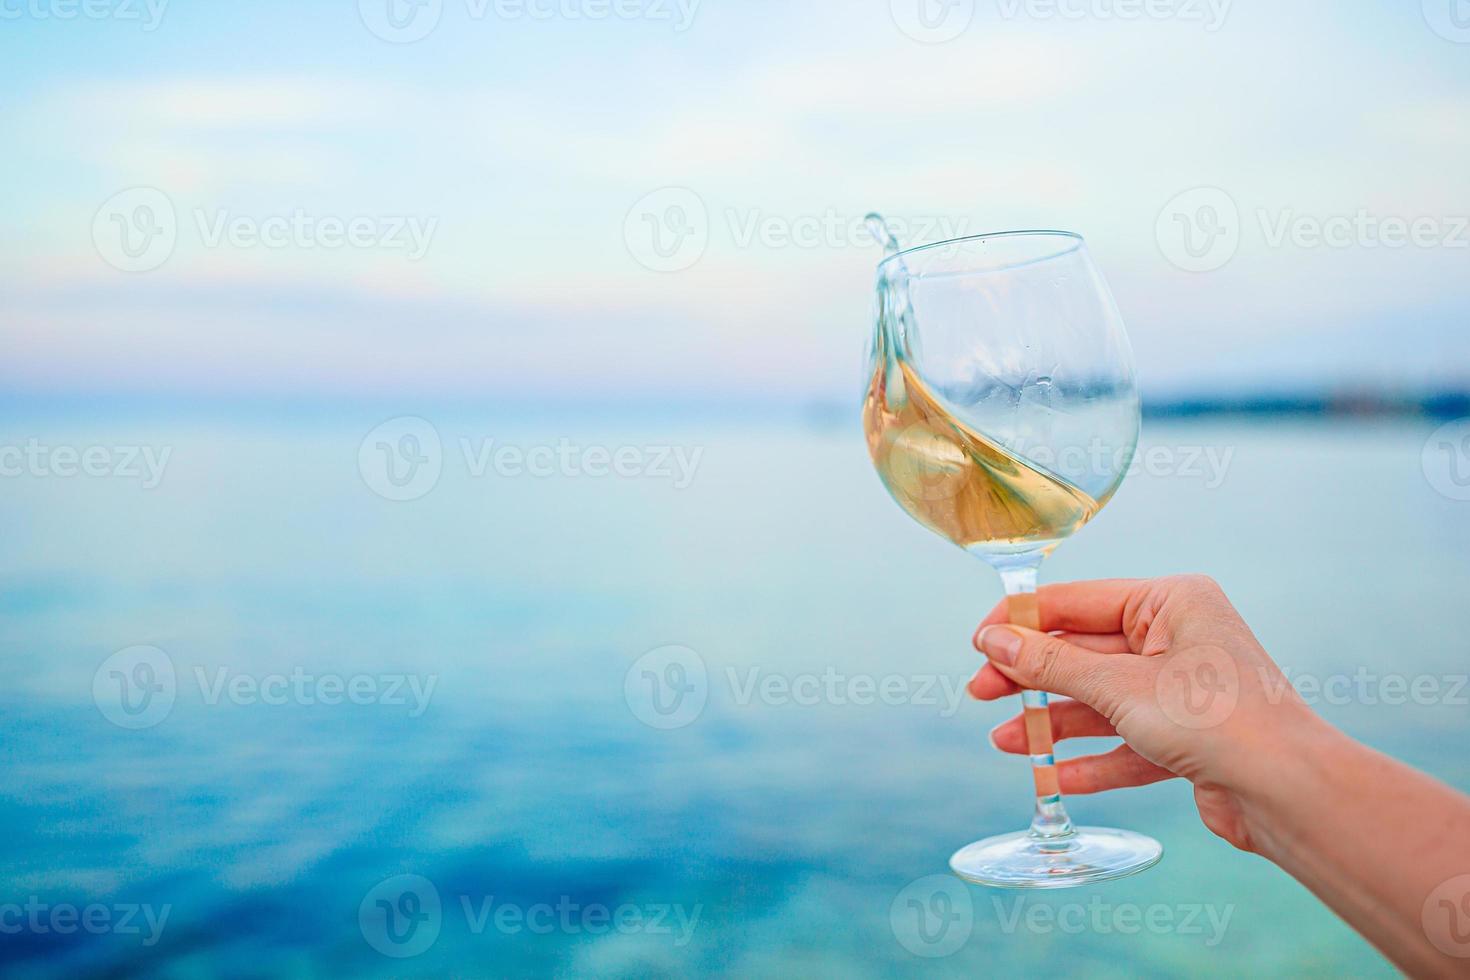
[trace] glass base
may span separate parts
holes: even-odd
[[[1007,888],[1063,888],[1124,877],[1149,868],[1160,860],[1163,848],[1159,842],[1138,833],[1108,828],[1080,827],[1065,837],[1044,837],[1025,831],[992,837],[967,845],[950,858],[951,869],[963,879],[988,886]]]

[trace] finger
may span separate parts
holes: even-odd
[[[977,646],[1000,672],[1024,688],[1058,693],[1085,702],[1110,717],[1121,705],[1118,700],[1142,694],[1147,667],[1141,658],[1103,654],[1076,646],[1050,634],[1007,625],[986,627],[976,638]]]
[[[967,688],[972,697],[985,702],[1020,693],[1021,688],[1015,683],[987,662],[968,683]]]
[[[1120,633],[1109,634],[1079,633],[1062,631],[1052,634],[1066,642],[1095,652],[1108,654],[1134,653],[1126,636]]]
[[[967,683],[967,688],[971,696],[978,700],[989,701],[1020,693],[1021,687],[1001,673],[987,662]],[[1107,635],[1093,634],[1059,633],[1058,637],[1077,646],[1106,654],[1131,653],[1127,639],[1120,634]]]
[[[1124,612],[1129,600],[1148,586],[1149,580],[1133,579],[1117,579],[1042,585],[1037,592],[1040,609],[1040,626],[1043,631],[1060,630],[1105,634],[1122,632]],[[1009,622],[1007,600],[1003,599],[982,621],[981,628]]]
[[[1049,713],[1053,741],[1079,737],[1112,736],[1117,734],[1111,722],[1092,708],[1080,702],[1071,700],[1051,701]],[[1024,722],[1024,715],[1018,715],[997,726],[990,734],[990,741],[1001,751],[1014,754],[1028,754],[1029,750]]]
[[[1065,794],[1086,794],[1121,788],[1141,786],[1172,778],[1175,774],[1142,758],[1129,746],[1123,745],[1107,753],[1077,758],[1060,762],[1058,768],[1061,792]]]

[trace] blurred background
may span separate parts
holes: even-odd
[[[1047,563],[1046,579],[1213,573],[1308,700],[1353,735],[1468,789],[1466,647],[1457,616],[1470,582],[1470,14],[1462,0],[1383,4],[1314,0],[871,0],[794,5],[756,0],[380,0],[224,5],[187,0],[0,0],[0,217],[0,956],[9,975],[867,975],[1084,970],[1095,976],[1393,974],[1386,963],[1289,878],[1204,831],[1187,786],[1171,783],[1072,803],[1080,822],[1136,828],[1164,841],[1165,860],[1144,876],[1040,897],[962,887],[945,872],[954,847],[1029,819],[1029,773],[984,739],[1011,707],[968,702],[972,628],[1001,595],[994,573],[914,524],[888,499],[866,460],[856,414],[878,252],[860,218],[879,208],[909,243],[1010,228],[1057,227],[1084,233],[1129,325],[1146,399],[1144,442],[1132,477],[1101,517]]]

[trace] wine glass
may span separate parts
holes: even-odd
[[[914,519],[997,568],[1006,589],[1010,622],[1035,629],[1041,624],[1035,591],[1039,564],[1059,543],[1092,518],[1117,490],[1133,458],[1141,422],[1132,353],[1114,299],[1079,235],[1057,231],[1022,231],[972,236],[902,250],[876,214],[869,226],[890,252],[878,267],[876,320],[863,413],[869,453],[890,494]],[[1026,690],[1022,697],[1036,796],[1031,828],[974,842],[952,855],[951,868],[964,879],[999,887],[1065,887],[1130,875],[1157,863],[1163,850],[1156,840],[1130,831],[1073,826],[1060,795],[1046,693]]]

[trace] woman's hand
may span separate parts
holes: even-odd
[[[1318,718],[1301,700],[1215,583],[1206,577],[1187,576],[1144,581],[1105,581],[1046,586],[1039,591],[1041,633],[1008,625],[1004,603],[986,617],[974,641],[990,661],[970,680],[970,693],[985,701],[1015,694],[1023,687],[1068,695],[1050,708],[1054,738],[1120,735],[1125,744],[1110,752],[1059,763],[1061,791],[1077,794],[1140,785],[1177,775],[1192,781],[1201,817],[1210,829],[1238,847],[1262,854],[1302,882],[1411,976],[1464,976],[1470,965],[1470,798],[1354,741]],[[1023,721],[1017,716],[991,733],[996,746],[1007,752],[1026,754]]]
[[[1008,625],[1004,601],[991,612],[976,633],[975,644],[990,660],[968,684],[972,696],[991,701],[1030,688],[1069,696],[1050,705],[1054,739],[1119,735],[1125,743],[1111,752],[1060,762],[1058,769],[1062,793],[1078,794],[1141,785],[1176,776],[1192,781],[1201,818],[1211,830],[1241,849],[1256,850],[1238,793],[1278,777],[1277,762],[1285,747],[1301,745],[1311,731],[1325,727],[1302,701],[1214,581],[1201,575],[1149,580],[1115,580],[1044,586],[1039,592],[1042,633]],[[1028,753],[1023,719],[1018,714],[992,731],[992,742],[1004,752]]]

